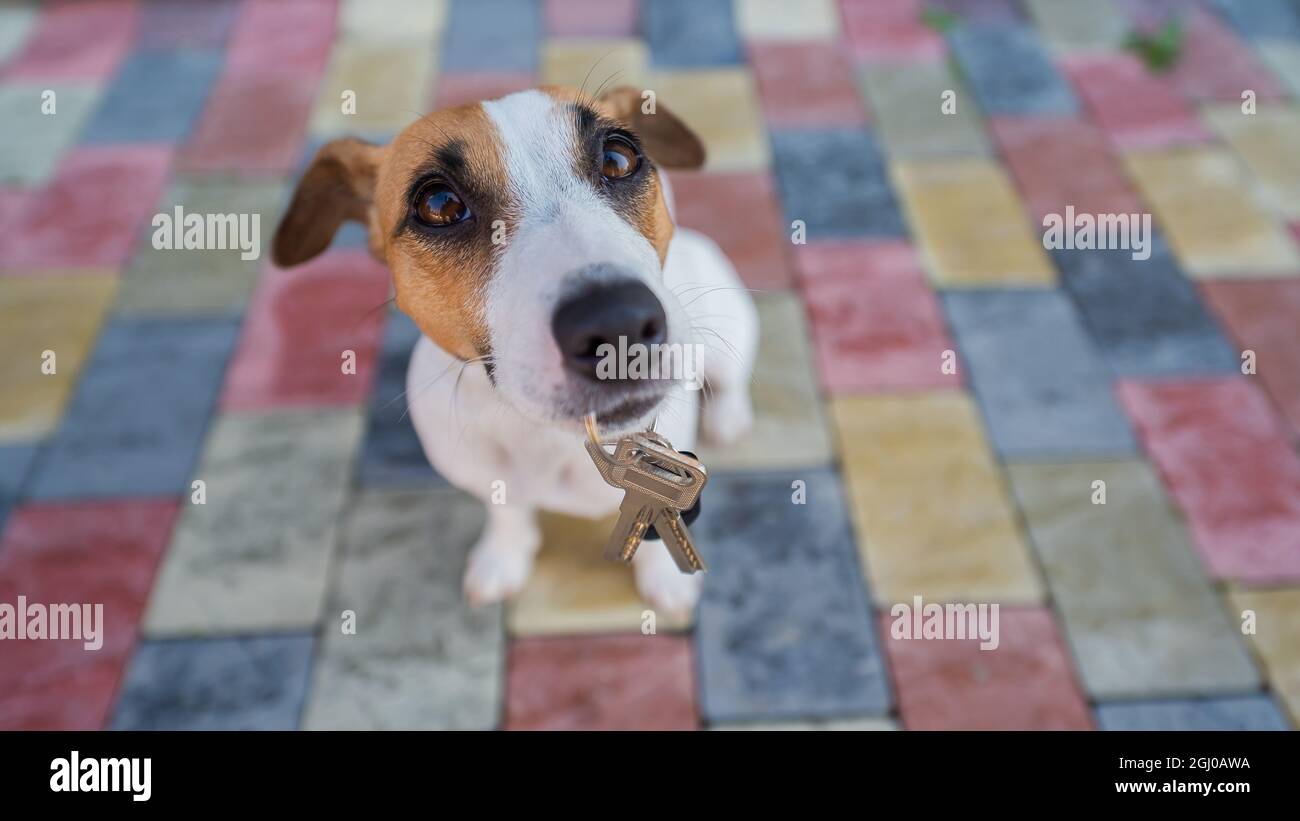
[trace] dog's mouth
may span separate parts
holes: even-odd
[[[602,428],[617,428],[634,422],[644,417],[656,408],[664,398],[664,393],[647,397],[637,397],[626,399],[602,410],[598,409],[595,411],[598,421]]]

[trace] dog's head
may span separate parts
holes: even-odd
[[[599,360],[608,345],[686,344],[690,323],[677,297],[663,286],[662,269],[673,232],[659,167],[699,167],[705,156],[700,140],[666,109],[631,88],[618,88],[594,100],[571,89],[548,87],[436,112],[410,125],[387,147],[344,138],[324,145],[301,180],[273,241],[276,265],[295,266],[324,251],[345,219],[367,225],[371,252],[387,263],[394,276],[397,304],[431,340],[461,359],[482,358],[490,379],[511,405],[535,418],[571,423],[594,411],[606,426],[631,426],[653,413],[673,384],[668,379],[609,379]]]

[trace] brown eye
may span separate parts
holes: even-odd
[[[640,159],[635,149],[626,139],[619,137],[611,137],[605,141],[602,151],[602,175],[607,179],[612,180],[624,178],[636,172],[640,165]]]
[[[469,208],[450,186],[442,182],[430,182],[422,188],[416,198],[416,210],[419,220],[425,224],[436,227],[449,226],[463,221],[471,215]]]

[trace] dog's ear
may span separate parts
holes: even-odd
[[[272,259],[278,267],[296,266],[314,257],[326,249],[344,220],[354,220],[368,226],[378,169],[386,148],[347,137],[330,141],[321,147],[298,184],[288,208],[277,229],[272,246]]]
[[[697,168],[703,165],[705,158],[705,149],[699,138],[679,118],[653,98],[645,99],[641,91],[629,86],[622,86],[608,91],[600,97],[600,101],[609,111],[614,118],[625,124],[639,136],[647,152],[656,163],[671,168]]]

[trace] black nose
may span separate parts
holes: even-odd
[[[619,350],[620,338],[624,340],[623,345],[663,343],[666,338],[666,317],[660,301],[646,285],[638,281],[624,281],[614,284],[595,285],[562,302],[556,310],[552,322],[552,331],[566,367],[574,372],[591,379],[598,379],[597,368],[603,353],[601,346],[608,344]]]

